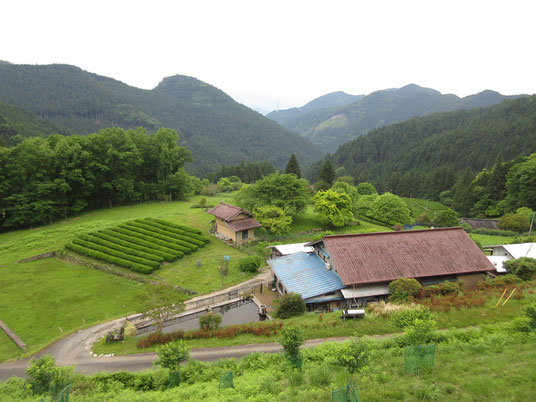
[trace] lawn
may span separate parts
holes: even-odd
[[[28,346],[23,352],[0,330],[0,361],[34,353],[51,342],[62,337],[63,333],[71,332],[83,326],[103,321],[134,312],[137,306],[137,300],[144,287],[135,282],[99,271],[61,261],[54,258],[50,258],[21,264],[11,264],[0,268],[0,310],[1,318]]]
[[[509,244],[514,238],[512,237],[504,236],[486,235],[470,233],[470,237],[475,240],[478,240],[483,247],[494,245],[500,245]]]
[[[401,197],[406,203],[411,211],[413,216],[417,217],[425,211],[432,220],[435,212],[438,212],[449,208],[440,202],[423,199],[403,197]]]

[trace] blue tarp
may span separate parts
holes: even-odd
[[[326,264],[316,255],[303,252],[299,252],[290,255],[269,260],[268,262],[275,274],[286,288],[288,292],[299,293],[303,299],[307,299],[336,291],[344,287],[339,277],[334,271],[326,269]]]

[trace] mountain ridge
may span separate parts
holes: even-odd
[[[85,134],[116,126],[127,129],[142,126],[153,132],[162,127],[173,128],[180,132],[184,145],[191,149],[195,160],[188,170],[200,175],[205,175],[217,170],[224,164],[237,164],[241,161],[269,161],[279,168],[283,168],[293,152],[304,165],[310,164],[322,156],[322,151],[306,139],[280,126],[256,112],[236,102],[228,95],[214,86],[191,77],[176,75],[163,78],[157,86],[150,90],[135,88],[115,79],[88,72],[78,67],[64,64],[56,64],[39,66],[31,65],[0,64],[0,101],[13,105],[47,119],[53,124],[66,128],[74,133]]]
[[[422,116],[440,112],[446,112],[461,109],[470,109],[489,106],[500,103],[506,99],[519,97],[517,96],[505,96],[489,89],[476,94],[461,98],[452,94],[442,94],[434,89],[422,87],[415,84],[409,84],[400,88],[375,91],[363,97],[352,103],[342,106],[317,109],[285,120],[280,123],[291,131],[297,132],[329,152],[334,152],[338,146],[364,134],[373,129],[407,120],[413,117]],[[285,110],[278,115],[285,116]],[[340,118],[332,120],[335,116]]]

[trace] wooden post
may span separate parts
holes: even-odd
[[[508,297],[503,303],[502,305],[503,307],[510,298],[513,294],[515,292],[516,288],[514,288],[511,293]]]
[[[507,289],[506,287],[503,293],[498,301],[496,305],[497,308],[498,306],[505,294],[507,290]]]

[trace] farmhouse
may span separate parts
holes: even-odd
[[[504,262],[514,259],[518,259],[523,257],[536,258],[536,243],[523,243],[519,244],[514,244],[490,246],[485,249],[491,251],[491,255],[487,257],[497,270],[498,273],[506,273],[507,271],[504,266]]]
[[[465,289],[473,288],[483,277],[486,272],[496,272],[494,266],[461,227],[437,229],[326,236],[319,240],[307,244],[315,249],[312,254],[298,253],[267,261],[272,269],[277,290],[281,293],[300,293],[310,309],[323,308],[332,309],[359,306],[364,306],[369,301],[389,295],[388,284],[392,281],[401,277],[414,278],[420,281],[424,286],[449,281],[463,280]]]
[[[253,214],[235,206],[222,202],[216,206],[206,211],[215,217],[213,230],[214,230],[215,235],[234,244],[246,243],[249,241],[255,240],[254,229],[261,226],[253,217]]]

